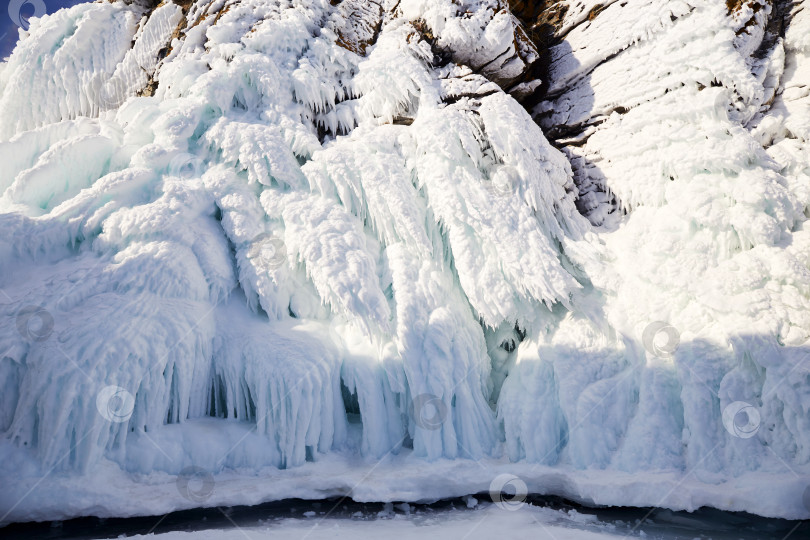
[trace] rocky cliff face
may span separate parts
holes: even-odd
[[[785,98],[794,105],[793,131],[777,127],[778,135],[795,141],[784,146],[803,145],[806,138],[800,125],[806,122],[806,10],[802,2],[728,1],[723,7],[720,3],[676,2],[555,2],[549,7],[519,2],[515,8],[526,25],[545,29],[544,42],[550,46],[549,87],[533,113],[548,134],[562,146],[573,163],[580,192],[579,208],[598,225],[618,208],[624,212],[636,205],[638,198],[631,186],[607,180],[612,174],[624,179],[641,171],[630,172],[638,161],[617,166],[611,149],[598,147],[600,136],[589,144],[591,135],[611,128],[660,102],[668,109],[681,106],[706,98],[710,113],[727,114],[730,121],[745,129],[767,149],[775,142],[759,125],[763,122],[774,127],[772,118],[787,116],[781,112]],[[781,165],[791,169],[804,166],[789,159]],[[673,160],[688,160],[688,155],[668,152]],[[705,27],[702,33],[695,27],[699,17]],[[628,141],[618,131],[613,138]],[[595,165],[601,160],[611,164],[605,167]],[[689,155],[693,151],[686,145],[683,151]],[[702,9],[712,7],[711,15]]]

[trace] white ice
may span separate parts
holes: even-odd
[[[0,475],[0,521],[159,512],[190,506],[174,490],[175,476],[193,465],[241,486],[203,504],[351,493],[367,500],[421,500],[488,490],[490,467],[520,475],[532,489],[588,502],[693,509],[703,505],[790,518],[808,518],[810,475],[810,237],[806,226],[810,191],[810,5],[794,3],[784,39],[767,34],[769,5],[730,14],[722,0],[610,2],[590,21],[592,2],[570,1],[564,41],[552,48],[548,97],[529,114],[505,89],[538,54],[499,1],[330,1],[198,0],[186,8],[168,1],[152,11],[122,2],[83,4],[37,19],[0,70]],[[261,483],[276,474],[296,479],[284,486]],[[542,129],[558,137],[559,150],[547,140]]]

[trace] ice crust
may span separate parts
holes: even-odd
[[[30,30],[0,70],[0,423],[3,484],[18,486],[4,495],[1,521],[126,512],[93,482],[76,504],[61,506],[30,486],[69,485],[98,474],[157,484],[193,465],[221,476],[300,467],[341,456],[363,471],[385,458],[436,475],[435,498],[474,492],[482,482],[447,463],[515,465],[534,487],[591,502],[693,508],[691,502],[793,519],[810,517],[799,492],[810,479],[810,238],[805,226],[810,202],[810,5],[805,1],[729,10],[721,0],[606,2],[593,18],[594,2],[571,1],[561,25],[565,38],[551,49],[547,98],[534,108],[539,125],[507,90],[540,53],[516,37],[519,24],[500,1],[329,1],[198,0],[186,8],[168,1],[151,10],[121,2],[83,4],[32,20]],[[723,412],[741,401],[759,414],[755,435],[743,438],[724,425]],[[110,419],[98,395],[113,385],[135,400],[125,419]],[[395,489],[395,468],[388,480],[370,479],[379,498],[429,499],[430,488]],[[255,500],[314,494],[310,481],[278,491],[258,489]],[[637,473],[642,490],[624,499],[604,479],[613,471],[624,485]],[[784,37],[768,33],[773,6],[789,10]],[[350,475],[324,483],[324,494],[360,490]],[[659,320],[678,335],[663,345],[644,332]],[[766,502],[750,487],[769,475],[776,479]],[[736,498],[718,485],[746,486]],[[690,495],[678,500],[679,479]]]

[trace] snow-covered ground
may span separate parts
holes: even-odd
[[[419,501],[488,491],[502,474],[515,475],[531,492],[559,494],[585,503],[695,509],[703,505],[794,519],[810,517],[810,344],[810,8],[807,1],[644,0],[552,2],[559,10],[549,40],[533,42],[538,29],[514,17],[502,0],[178,0],[162,2],[90,2],[34,20],[0,74],[0,522],[88,515],[153,515],[180,508],[338,495],[377,501]],[[177,489],[190,475],[203,475],[215,487],[203,500]]]
[[[719,540],[783,540],[804,538],[810,531],[810,523],[760,518],[756,516],[705,510],[690,514],[659,509],[587,508],[574,506],[558,499],[533,497],[526,502],[493,505],[488,495],[441,501],[430,505],[359,503],[344,498],[318,501],[294,500],[251,507],[220,507],[138,518],[98,520],[86,519],[36,524],[18,524],[2,531],[8,540],[31,540],[57,537],[74,540],[122,537],[169,539],[192,538],[246,538],[250,540],[268,538],[388,538],[492,538],[506,535],[554,540],[571,539],[644,538],[652,540],[693,540],[697,538]]]
[[[616,526],[599,523],[595,517],[581,514],[573,510],[566,512],[538,508],[527,505],[514,511],[507,511],[490,504],[477,511],[443,511],[433,515],[422,512],[410,514],[411,510],[382,512],[370,522],[360,515],[353,519],[325,517],[322,512],[310,510],[311,516],[307,519],[288,519],[270,520],[262,526],[187,532],[175,532],[131,537],[139,539],[176,540],[192,539],[197,540],[220,539],[224,540],[263,539],[346,539],[366,537],[383,537],[393,539],[438,538],[456,539],[497,538],[506,535],[518,538],[527,537],[545,540],[599,540],[624,537],[628,531],[616,532]]]
[[[0,507],[11,509],[4,521],[65,519],[75,516],[121,517],[155,515],[190,508],[256,504],[293,498],[349,497],[355,501],[426,502],[478,493],[493,493],[496,499],[526,493],[556,495],[590,506],[649,506],[691,511],[707,506],[738,512],[754,508],[762,515],[794,519],[810,510],[810,491],[806,479],[787,471],[782,473],[749,472],[732,479],[703,472],[625,472],[554,467],[502,460],[439,459],[427,465],[407,451],[377,460],[359,458],[353,453],[329,453],[315,462],[280,470],[270,465],[260,469],[225,470],[215,475],[210,473],[236,438],[246,437],[237,453],[261,450],[261,438],[249,432],[250,426],[217,426],[210,420],[194,425],[201,443],[190,455],[199,466],[187,467],[178,475],[156,472],[136,474],[121,471],[115,463],[104,459],[79,480],[71,473],[55,473],[42,477],[33,458],[9,452],[2,469],[4,476],[16,479],[0,492]],[[171,449],[163,438],[143,439],[140,444]]]

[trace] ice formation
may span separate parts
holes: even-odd
[[[810,201],[810,3],[781,0],[568,0],[540,2],[489,0],[178,0],[153,3],[91,2],[33,20],[12,55],[0,67],[0,423],[3,484],[20,483],[4,500],[0,520],[97,512],[98,500],[36,514],[37,499],[26,494],[53,474],[79,482],[111,464],[128,475],[178,475],[189,466],[220,474],[301,467],[338,455],[367,464],[399,454],[442,476],[447,459],[555,468],[573,480],[593,472],[671,475],[712,489],[700,504],[794,518],[810,516],[801,496],[810,479],[810,239],[805,227]],[[724,495],[716,486],[752,475],[775,478],[781,498],[763,502],[753,493]],[[653,489],[627,504],[690,506]],[[574,494],[599,503],[598,488]]]

